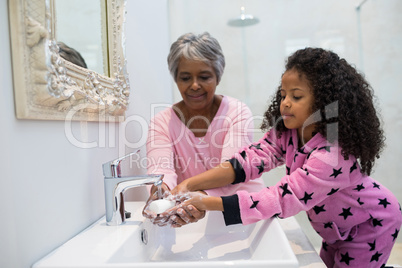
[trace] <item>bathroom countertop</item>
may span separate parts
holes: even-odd
[[[296,256],[298,261],[301,268],[315,268],[326,267],[325,265],[315,250],[313,246],[307,237],[304,233],[296,219],[293,217],[278,220],[287,237],[293,251]]]

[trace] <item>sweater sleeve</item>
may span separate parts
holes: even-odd
[[[148,174],[164,174],[163,182],[172,190],[177,184],[177,176],[174,165],[174,153],[173,144],[171,139],[169,135],[168,123],[164,120],[162,116],[158,115],[151,119],[151,121],[149,126],[146,146],[147,150],[147,170]]]
[[[233,157],[234,154],[239,151],[239,149],[249,144],[253,141],[253,133],[254,123],[251,110],[245,104],[241,102],[236,99],[230,98],[228,111],[225,116],[225,120],[228,126],[225,137],[224,136],[223,147],[221,153],[221,162],[225,161]]]

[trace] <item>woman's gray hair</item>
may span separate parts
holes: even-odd
[[[171,45],[170,52],[167,59],[168,63],[168,67],[171,74],[175,81],[177,80],[178,68],[181,57],[191,60],[196,60],[204,62],[210,65],[214,68],[215,73],[217,77],[217,82],[219,83],[223,74],[224,69],[225,65],[225,59],[220,45],[218,41],[207,32],[205,32],[199,35],[196,35],[192,33],[188,33],[181,36]]]

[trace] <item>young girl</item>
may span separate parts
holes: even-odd
[[[248,224],[275,216],[282,218],[290,217],[303,210],[307,212],[308,217],[313,227],[323,239],[320,256],[328,267],[381,267],[385,265],[400,229],[402,218],[400,205],[392,193],[382,185],[370,177],[374,163],[384,145],[384,136],[373,102],[373,92],[369,84],[352,66],[332,52],[317,48],[308,48],[297,51],[289,57],[280,85],[266,113],[262,128],[269,130],[262,139],[242,149],[231,159],[215,168],[185,180],[172,190],[172,194],[186,193],[190,198],[166,213],[167,215],[179,207],[185,209],[190,204],[201,210],[222,210],[226,225],[241,223]],[[286,164],[286,175],[274,186],[265,188],[258,193],[238,192],[233,196],[213,197],[186,192],[209,189],[229,184],[243,183],[260,177],[262,173],[282,164]]]

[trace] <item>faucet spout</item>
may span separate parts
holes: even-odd
[[[147,185],[153,185],[157,186],[161,185],[164,175],[153,174],[134,176],[121,176],[120,162],[132,154],[126,156],[103,164],[104,178],[105,196],[106,218],[107,225],[119,225],[125,222],[126,219],[124,205],[124,193],[127,189]]]

